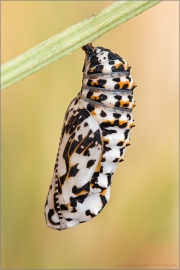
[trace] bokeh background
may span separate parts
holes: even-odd
[[[131,147],[127,148],[125,161],[119,165],[114,177],[113,182],[110,201],[98,217],[91,221],[65,231],[55,231],[46,226],[43,210],[53,170],[64,114],[69,103],[77,94],[81,87],[84,52],[80,49],[67,57],[34,74],[13,86],[3,90],[1,103],[2,129],[2,181],[1,185],[2,201],[2,269],[93,269],[178,269],[178,152],[179,146],[178,139],[179,121],[178,117],[179,103],[179,67],[178,63],[179,55],[179,1],[165,1],[120,26],[96,40],[93,44],[109,48],[122,56],[133,67],[131,71],[134,79],[138,86],[135,90],[136,107],[133,112],[136,126],[131,133]],[[2,9],[2,56],[2,64],[70,26],[100,11],[114,2],[108,1],[58,1],[29,1],[7,2],[3,1],[1,5]]]

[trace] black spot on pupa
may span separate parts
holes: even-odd
[[[94,159],[95,160],[90,160],[87,162],[87,166],[85,167],[89,168],[93,166],[96,160]]]
[[[103,205],[103,207],[106,205],[107,201],[106,197],[100,194],[101,201]]]
[[[118,100],[115,104],[115,107],[120,107],[120,102]]]
[[[122,156],[124,152],[125,148],[126,147],[122,147],[121,149],[120,147],[120,156]]]
[[[99,96],[99,100],[102,101],[106,100],[107,99],[107,95],[101,94]]]
[[[87,96],[87,98],[91,99],[91,97],[93,94],[93,92],[92,91],[88,91]]]
[[[119,161],[119,158],[116,158],[111,162],[116,163]]]
[[[81,187],[78,188],[75,184],[72,188],[72,192],[77,195],[79,193],[82,191],[86,191],[89,192],[90,188],[90,182],[87,182],[86,184]]]
[[[82,135],[81,133],[79,136],[78,134],[78,141],[82,141],[83,136]]]
[[[120,82],[120,78],[113,78],[113,81],[118,82]]]
[[[71,212],[73,213],[77,212],[76,208],[74,206]]]
[[[105,85],[107,81],[102,79],[99,79],[98,82],[98,87],[103,88],[104,88],[104,84]]]
[[[120,72],[124,71],[124,68],[122,64],[120,65],[116,68],[115,66],[112,66],[111,70],[113,71],[111,72]]]
[[[108,182],[108,186],[111,185],[111,181],[113,173],[108,173],[107,176]]]
[[[105,136],[106,136],[110,134],[117,133],[117,131],[115,130],[111,130],[104,128],[102,128],[102,135]]]
[[[120,128],[124,128],[127,127],[127,123],[126,122],[120,125],[119,126]]]
[[[108,54],[108,59],[111,60],[119,60],[123,63],[125,63],[123,59],[117,54],[110,51]]]
[[[126,140],[128,137],[128,135],[130,130],[128,129],[124,132],[125,138]]]
[[[74,105],[76,105],[78,101],[78,99],[77,97],[74,103]]]
[[[103,67],[103,65],[100,65],[96,66],[96,67],[93,73],[102,73]]]
[[[71,144],[69,150],[69,156],[71,156],[74,152],[79,143],[79,141],[83,140],[82,139],[82,135],[79,135],[78,137],[78,141],[74,139]]]
[[[121,141],[117,143],[117,146],[121,146],[125,143],[122,141]]]
[[[122,98],[122,96],[116,95],[113,97],[118,100],[121,100]]]
[[[131,119],[131,115],[129,114],[127,114],[127,117],[130,121]]]
[[[128,95],[128,98],[131,103],[133,98],[131,95]]]
[[[90,156],[90,152],[89,149],[86,149],[84,153],[84,156]]]
[[[95,217],[95,214],[93,214],[89,211],[91,210],[86,210],[85,214],[88,216]]]
[[[56,170],[58,166],[57,162],[54,167],[54,171],[58,172]]]
[[[69,172],[69,177],[75,177],[79,170],[77,167],[79,163],[78,163],[73,166],[71,168]]]
[[[131,77],[130,76],[126,76],[126,77],[129,81],[130,83],[131,81]]]
[[[69,221],[67,222],[74,220],[70,218],[67,218],[66,221]]]
[[[48,219],[52,225],[60,225],[60,222],[54,222],[52,219],[52,218],[54,214],[54,210],[52,209],[50,209],[48,213]]]
[[[110,65],[114,65],[115,63],[115,61],[114,60],[110,60],[109,63]]]
[[[104,147],[103,151],[104,149],[103,153],[106,152],[110,151],[112,149],[110,147],[106,146],[104,146]]]
[[[95,108],[90,102],[87,106],[87,110],[90,112],[94,110]]]
[[[70,197],[70,203],[72,207],[76,207],[77,205],[77,203],[76,198]]]
[[[100,115],[102,117],[108,116],[107,115],[102,109]]]
[[[113,113],[113,116],[117,119],[119,119],[121,116],[121,114],[115,113]]]
[[[67,205],[63,204],[60,205],[61,210],[68,210],[68,209]]]

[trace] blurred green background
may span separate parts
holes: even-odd
[[[47,193],[52,175],[64,114],[69,103],[77,94],[81,87],[84,52],[80,49],[72,54],[3,91],[2,96],[2,185],[2,269],[66,269],[70,268],[123,269],[127,268],[132,269],[178,269],[178,261],[178,139],[179,121],[178,117],[179,51],[179,1],[165,1],[113,30],[96,40],[93,44],[109,48],[122,56],[132,67],[132,75],[138,86],[135,90],[136,107],[133,112],[136,126],[131,133],[131,147],[127,148],[125,162],[119,165],[114,177],[113,182],[110,201],[100,215],[91,221],[65,231],[55,231],[46,226],[43,212]],[[2,64],[70,26],[98,12],[113,3],[109,1],[68,1],[61,2],[49,1],[17,1],[7,2],[1,2],[2,10],[1,28],[2,34]]]

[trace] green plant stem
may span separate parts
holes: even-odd
[[[117,1],[99,13],[74,25],[62,32],[52,37],[29,50],[13,59],[2,65],[1,70],[1,90],[9,86],[14,84],[19,81],[33,73],[62,58],[68,55],[74,51],[87,44],[92,42],[97,39],[105,33],[143,12],[148,9],[162,1]]]

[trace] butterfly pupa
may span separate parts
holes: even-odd
[[[48,226],[54,229],[61,230],[71,228],[79,224],[90,220],[100,213],[109,200],[113,175],[117,166],[124,158],[126,148],[130,143],[130,130],[134,125],[134,121],[132,117],[132,110],[135,105],[134,100],[133,91],[136,86],[130,73],[131,68],[124,59],[117,54],[108,49],[101,47],[93,47],[92,44],[88,44],[82,48],[85,52],[85,60],[83,70],[83,77],[81,90],[70,104],[65,115],[61,136],[52,178],[45,206],[45,217]]]

